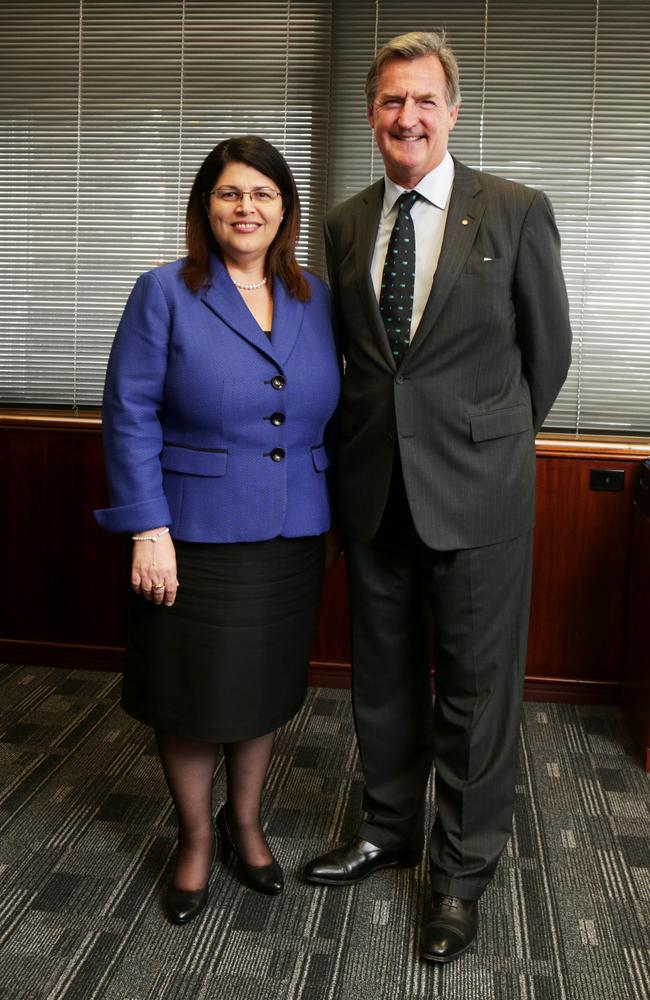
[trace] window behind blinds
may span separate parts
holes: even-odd
[[[372,53],[396,34],[412,30],[444,30],[460,64],[463,101],[458,123],[450,139],[451,152],[465,163],[546,190],[553,203],[563,243],[563,262],[570,300],[575,338],[573,367],[547,423],[548,429],[650,434],[650,117],[650,8],[646,0],[475,0],[441,3],[407,0],[399,5],[379,0],[352,5],[337,5],[334,28],[332,133],[330,145],[330,204],[337,203],[382,175],[383,167],[366,120],[362,88]]]
[[[650,224],[650,9],[646,0],[473,0],[437,3],[421,0],[215,2],[211,0],[3,0],[0,25],[0,404],[84,406],[99,403],[107,353],[122,306],[137,273],[183,253],[183,216],[191,179],[207,151],[224,136],[258,132],[285,151],[301,191],[304,219],[299,259],[322,269],[321,223],[324,210],[381,177],[383,166],[366,121],[362,84],[373,53],[390,37],[407,30],[445,30],[460,62],[463,105],[449,148],[466,163],[546,190],[555,206],[575,332],[574,363],[547,428],[650,434]]]
[[[0,54],[0,249],[2,326],[0,330],[0,401],[5,404],[96,405],[100,401],[107,354],[126,297],[138,273],[184,253],[183,227],[186,201],[195,172],[208,151],[224,137],[246,133],[260,134],[284,151],[301,191],[304,220],[299,257],[317,267],[322,263],[321,225],[326,189],[326,149],[330,24],[329,5],[316,2],[209,2],[174,0],[135,3],[116,0],[26,0],[2,3]]]

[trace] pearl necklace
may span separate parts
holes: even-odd
[[[244,283],[240,283],[232,279],[234,284],[238,289],[247,290],[255,290],[260,288],[264,286],[267,282],[267,278],[265,276],[261,281],[251,284]]]

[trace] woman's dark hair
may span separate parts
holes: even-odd
[[[209,282],[210,274],[209,257],[211,252],[221,253],[211,229],[206,208],[214,184],[228,163],[244,163],[270,178],[281,192],[284,215],[278,231],[267,252],[266,263],[266,276],[269,283],[274,275],[279,276],[290,295],[302,302],[309,300],[311,293],[310,287],[295,258],[295,251],[300,229],[300,206],[298,192],[291,172],[281,153],[266,140],[254,135],[246,135],[225,140],[218,144],[206,158],[197,173],[189,197],[186,214],[186,240],[188,253],[181,273],[187,285],[194,293]]]

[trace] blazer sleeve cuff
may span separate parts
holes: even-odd
[[[100,526],[110,532],[123,532],[136,533],[160,526],[171,525],[172,520],[167,498],[163,495],[157,498],[127,505],[95,510],[94,517]]]

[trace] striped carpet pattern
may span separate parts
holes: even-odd
[[[648,943],[650,868],[649,830],[650,784],[632,754],[616,708],[530,704],[524,707],[514,833],[495,880],[482,899],[478,943],[459,961],[443,968],[421,962],[417,954],[417,932],[428,894],[425,864],[411,871],[385,871],[350,889],[309,887],[299,879],[302,864],[327,846],[352,834],[357,824],[362,781],[355,747],[348,692],[313,688],[301,713],[278,735],[265,803],[267,835],[285,871],[286,889],[280,898],[261,897],[240,885],[233,869],[219,864],[213,876],[209,906],[200,919],[182,928],[168,924],[160,906],[175,849],[174,821],[150,731],[123,714],[118,706],[119,676],[108,673],[0,666],[0,1000],[453,1000],[645,1000],[650,994]],[[221,764],[215,776],[215,809],[223,799],[225,780]]]

